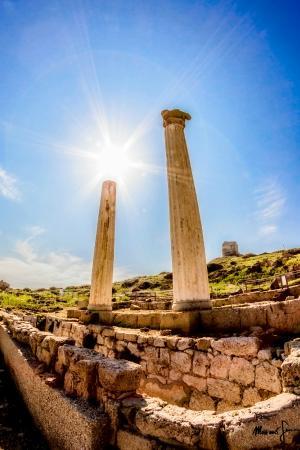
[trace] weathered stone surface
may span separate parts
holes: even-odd
[[[170,380],[175,381],[177,381],[181,379],[183,375],[182,373],[173,369],[172,368],[169,372],[169,376]]]
[[[211,346],[211,344],[213,340],[213,338],[206,337],[202,337],[202,338],[197,339],[195,345],[196,349],[201,351],[207,351]]]
[[[255,376],[255,370],[252,364],[244,358],[234,357],[231,364],[229,372],[229,380],[231,381],[235,381],[241,384],[245,385],[249,385],[254,382]]]
[[[117,433],[117,446],[119,450],[151,450],[157,448],[156,443],[146,438],[128,431],[123,430],[119,430]]]
[[[220,400],[217,404],[216,410],[217,414],[218,414],[229,411],[241,409],[241,406],[231,402],[224,400]]]
[[[168,444],[176,445],[180,444],[187,447],[192,446],[205,449],[217,449],[218,445],[217,440],[222,420],[209,413],[199,413],[175,406],[168,405],[164,407],[152,405],[150,408],[147,405],[138,411],[136,418],[136,425],[138,429],[142,434],[155,437]]]
[[[257,389],[252,387],[246,388],[243,394],[242,405],[246,407],[249,406],[251,406],[261,401],[262,401],[262,399]]]
[[[255,387],[276,393],[282,392],[282,388],[281,384],[279,371],[276,367],[272,365],[267,362],[263,362],[263,363],[257,366],[256,368],[255,383]]]
[[[291,355],[283,362],[281,366],[282,372],[281,371],[283,383],[285,387],[289,386],[299,388],[300,386],[300,359],[299,357],[295,357]]]
[[[185,375],[184,375],[182,379],[184,383],[188,384],[187,385],[196,389],[199,391],[205,391],[207,386],[207,382],[206,378],[195,377],[187,374]]]
[[[180,338],[177,343],[177,349],[181,351],[183,351],[190,348],[193,348],[194,344],[194,339],[190,338]]]
[[[207,378],[208,393],[211,397],[215,397],[223,399],[233,403],[238,403],[241,401],[240,392],[240,388],[237,384],[230,382],[226,380],[219,380],[212,378]]]
[[[181,352],[171,352],[171,364],[174,369],[181,372],[186,373],[190,372],[192,363],[192,359],[191,356],[185,353]]]
[[[155,337],[157,338],[154,338],[153,346],[154,345],[156,347],[165,347],[165,342],[163,338]]]
[[[173,384],[167,387],[161,385],[157,382],[153,380],[148,380],[143,385],[143,392],[150,396],[159,398],[168,402],[172,404],[182,405],[186,403],[188,399],[187,393],[185,391],[182,384]]]
[[[192,393],[189,404],[189,408],[196,411],[207,410],[215,411],[215,403],[212,398],[205,394],[199,392],[195,390]]]
[[[217,350],[224,354],[229,355],[249,357],[255,357],[259,350],[260,342],[257,337],[230,337],[228,338],[222,338],[218,340],[212,342],[213,349]]]
[[[210,363],[209,359],[206,353],[198,351],[195,351],[194,355],[193,364],[193,373],[200,376],[205,377],[207,374],[207,368],[209,367]]]
[[[90,407],[86,402],[82,402],[68,398],[59,390],[48,386],[44,379],[39,376],[28,362],[28,355],[24,354],[22,349],[18,348],[5,331],[0,324],[0,347],[5,357],[6,363],[14,377],[15,381],[30,412],[40,426],[43,433],[53,448],[73,450],[83,449],[106,448],[107,444],[107,430],[109,426],[109,421],[107,416],[101,408]]]
[[[75,363],[71,363],[69,368],[65,375],[64,382],[64,388],[66,393],[70,395],[74,395],[85,399],[94,398],[96,395],[96,378],[97,362],[90,360],[80,360]]]
[[[271,360],[272,358],[272,349],[268,348],[264,349],[263,349],[258,352],[257,357],[260,360]]]
[[[234,450],[276,448],[298,448],[294,440],[299,433],[300,413],[300,398],[292,394],[281,394],[262,402],[250,408],[236,412],[224,414],[224,433],[228,450]]]
[[[269,327],[278,330],[282,331],[287,332],[291,331],[295,333],[300,333],[300,309],[299,307],[300,299],[295,299],[293,300],[288,300],[280,302],[273,302],[268,305],[267,316],[267,322]]]
[[[231,363],[231,359],[229,356],[223,355],[217,355],[212,359],[210,367],[210,374],[212,377],[224,379],[228,378],[229,371]]]
[[[102,386],[106,389],[110,391],[132,391],[137,389],[140,383],[142,372],[141,367],[137,364],[125,360],[103,359],[98,362],[98,372],[99,380]]]

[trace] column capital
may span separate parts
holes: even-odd
[[[165,127],[171,124],[176,124],[181,125],[184,129],[185,125],[185,120],[189,120],[191,119],[191,115],[178,109],[175,109],[171,110],[162,110],[161,114],[163,118],[163,126]]]

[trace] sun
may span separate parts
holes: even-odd
[[[117,182],[122,182],[128,174],[129,170],[133,166],[133,162],[131,161],[127,150],[122,145],[118,144],[114,144],[110,143],[100,147],[101,148],[97,148],[97,169],[100,179],[111,179]]]

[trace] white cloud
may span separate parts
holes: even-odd
[[[264,225],[260,227],[259,231],[260,235],[264,236],[268,236],[272,235],[277,232],[278,227],[276,225],[272,224],[268,225]]]
[[[268,179],[254,192],[256,205],[255,218],[259,225],[259,229],[258,231],[260,236],[269,237],[276,233],[278,229],[278,221],[282,215],[286,201],[286,198],[283,190],[277,181],[273,179]]]
[[[260,220],[265,220],[274,219],[280,217],[283,211],[286,200],[282,189],[276,181],[272,180],[267,180],[262,186],[255,191],[256,202],[257,208],[256,214]]]
[[[17,181],[16,178],[11,175],[6,171],[2,168],[0,166],[0,196],[13,200],[19,200],[20,198],[20,192],[17,185]]]
[[[34,238],[46,231],[39,227],[30,227],[31,235],[23,240],[18,240],[15,245],[15,256],[6,256],[0,257],[0,278],[8,282],[11,286],[20,288],[29,287],[34,288],[54,286],[63,287],[70,285],[78,285],[90,283],[91,271],[91,262],[84,261],[83,259],[68,252],[62,252],[50,251],[46,253],[39,252],[34,244]],[[114,279],[123,279],[132,275],[124,268],[115,268]]]

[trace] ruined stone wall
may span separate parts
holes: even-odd
[[[248,406],[282,392],[281,375],[281,365],[283,361],[283,349],[261,348],[261,341],[256,336],[240,337],[232,337],[217,339],[207,337],[199,338],[190,338],[175,336],[161,336],[139,331],[96,325],[83,325],[69,321],[62,321],[56,324],[54,331],[56,335],[74,339],[77,345],[81,346],[89,342],[98,353],[114,358],[123,358],[138,362],[141,366],[143,371],[140,387],[140,391],[152,396],[157,397],[174,404],[197,410],[211,410],[219,412]]]
[[[295,394],[299,391],[300,360],[300,342],[297,338],[285,345],[285,360],[282,366],[282,379],[285,392],[245,409],[218,414],[208,411],[200,412],[169,404],[161,400],[135,394],[141,370],[136,364],[108,359],[90,350],[75,347],[65,339],[39,330],[20,318],[0,311],[0,348],[35,419],[42,427],[52,446],[64,449],[77,449],[94,450],[102,447],[105,441],[119,449],[162,450],[179,448],[215,450],[225,448],[236,450],[255,448],[298,448],[300,440],[300,396]],[[228,383],[234,383],[233,377],[238,373],[234,361],[257,359],[263,368],[266,361],[272,365],[259,348],[257,340],[245,337],[213,340],[199,339],[194,343],[200,348],[194,353],[212,354],[213,358],[228,356],[235,370],[229,370]],[[88,418],[88,404],[79,409],[78,397],[101,400],[93,413]],[[63,382],[62,389],[77,400],[68,400],[55,384],[56,374]],[[42,362],[44,369],[35,363],[33,357],[28,356],[27,349],[31,349],[37,361]],[[123,341],[134,344],[138,341],[122,335]],[[76,330],[76,340],[81,339],[83,328]],[[184,346],[188,341],[178,339],[176,346]],[[169,348],[162,347],[153,341],[152,347],[159,350]],[[187,348],[176,353],[191,355]],[[112,338],[106,330],[104,338]],[[222,385],[222,390],[226,389],[227,385]]]
[[[274,290],[258,291],[246,292],[239,294],[231,295],[225,298],[213,299],[212,302],[213,306],[216,307],[227,305],[234,305],[246,303],[250,303],[271,301],[283,294],[283,289],[272,289]],[[297,298],[300,294],[300,285],[295,285],[297,286],[292,286],[288,288],[288,296],[293,296]]]

